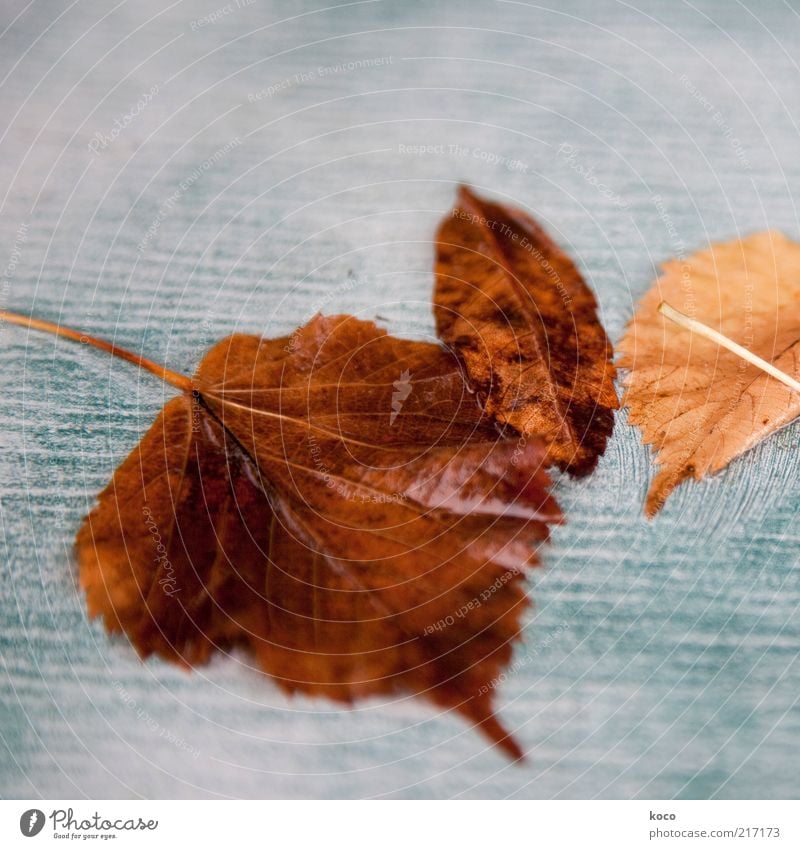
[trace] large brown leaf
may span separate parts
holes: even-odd
[[[515,759],[522,753],[494,716],[492,701],[495,680],[509,660],[527,602],[523,566],[536,563],[536,545],[547,538],[547,523],[561,518],[542,468],[545,452],[538,440],[504,439],[467,390],[454,356],[436,345],[395,339],[371,324],[347,317],[317,318],[288,338],[271,340],[238,334],[217,344],[196,371],[195,391],[170,401],[140,443],[119,468],[77,536],[77,554],[91,614],[103,616],[109,629],[125,632],[142,655],[153,653],[187,665],[205,661],[216,649],[245,645],[283,689],[348,701],[367,695],[410,692],[465,715]]]
[[[673,489],[688,477],[698,479],[724,468],[731,460],[800,415],[800,395],[731,352],[666,320],[657,310],[662,300],[728,337],[791,376],[800,377],[800,246],[778,232],[762,232],[738,241],[716,244],[683,260],[676,259],[663,263],[661,275],[642,299],[620,345],[622,367],[628,369],[624,402],[630,409],[630,421],[642,429],[644,442],[653,446],[659,468],[647,496],[645,510],[650,517],[660,509]]]
[[[539,434],[547,441],[550,461],[578,475],[593,470],[613,429],[613,412],[617,407],[611,346],[597,315],[597,302],[572,261],[532,218],[519,210],[481,199],[462,186],[455,209],[443,220],[437,235],[436,284],[434,302],[438,335],[462,357],[469,377],[490,414],[524,434]]]

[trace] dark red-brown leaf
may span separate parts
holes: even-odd
[[[347,317],[317,318],[290,337],[271,341],[238,334],[215,345],[202,361],[194,381],[195,390],[170,401],[135,450],[121,465],[77,536],[77,554],[91,614],[102,616],[110,630],[124,632],[143,656],[154,653],[187,666],[206,661],[215,650],[244,645],[283,689],[349,702],[365,695],[409,692],[461,713],[516,759],[523,753],[495,717],[492,702],[494,683],[510,659],[526,605],[523,567],[537,563],[536,550],[561,512],[548,492],[544,447],[537,439],[504,438],[465,386],[456,357],[438,346],[393,338],[372,324]]]
[[[471,382],[478,392],[489,414],[526,435],[540,435],[547,443],[550,462],[579,475],[593,470],[613,429],[613,412],[618,406],[611,346],[597,315],[597,302],[572,261],[548,236],[535,220],[519,210],[479,198],[468,187],[461,187],[456,208],[443,220],[437,235],[436,284],[434,301],[438,335],[462,358]]]

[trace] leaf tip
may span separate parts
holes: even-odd
[[[485,734],[515,763],[523,763],[525,760],[525,753],[514,738],[511,733],[507,731],[497,719],[495,715],[492,714],[478,724],[479,729]]]

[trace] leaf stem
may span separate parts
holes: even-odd
[[[758,356],[707,325],[680,312],[663,300],[658,307],[658,311],[663,315],[685,329],[704,337],[716,343],[749,362],[800,394],[800,383],[796,380],[767,361]]]
[[[189,377],[170,370],[163,366],[105,340],[84,334],[78,331],[50,322],[7,311],[0,311],[0,325],[4,322],[48,333],[92,346],[109,354],[136,365],[152,373],[168,384],[184,392],[192,392],[194,388],[192,381]]]

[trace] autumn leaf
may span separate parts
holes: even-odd
[[[76,537],[77,558],[90,614],[102,617],[110,631],[124,632],[143,657],[152,653],[187,666],[205,662],[215,651],[244,646],[283,690],[347,701],[378,694],[411,693],[465,716],[514,759],[523,754],[493,713],[493,693],[502,670],[508,664],[527,604],[523,567],[537,563],[537,545],[548,538],[547,523],[561,520],[542,467],[546,451],[538,440],[504,439],[465,387],[456,357],[438,346],[393,338],[371,323],[341,316],[315,319],[290,337],[268,340],[237,334],[209,350],[192,381],[115,348],[112,352],[141,364],[183,391],[167,405],[136,448],[120,466]]]
[[[727,466],[730,461],[800,415],[800,394],[714,341],[676,325],[657,310],[662,300],[750,351],[790,377],[800,377],[800,245],[777,232],[769,231],[731,242],[715,244],[685,259],[673,259],[663,264],[662,273],[642,299],[620,345],[620,365],[628,370],[624,400],[630,411],[630,421],[641,428],[645,443],[653,446],[659,468],[646,498],[645,513],[653,517],[676,486],[688,478],[700,479]]]
[[[523,434],[540,434],[548,443],[549,461],[580,476],[593,470],[613,429],[613,412],[617,407],[611,346],[597,315],[597,302],[572,261],[547,235],[535,219],[516,209],[481,199],[468,188],[462,186],[455,209],[443,220],[437,235],[435,315],[439,337],[463,359],[470,381],[478,392],[489,414]]]

